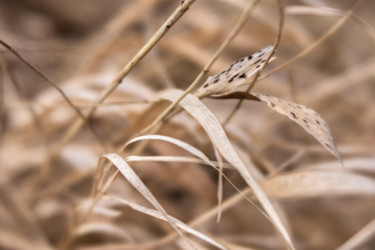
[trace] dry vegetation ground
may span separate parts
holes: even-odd
[[[0,189],[0,249],[80,249],[84,250],[148,249],[375,249],[375,74],[375,1],[271,1],[220,0],[214,1],[140,0],[136,1],[106,0],[59,1],[35,0],[1,0],[0,5],[0,25],[2,45],[0,57],[1,88]],[[327,149],[295,122],[254,100],[245,100],[225,124],[239,100],[205,98],[200,101],[189,94],[175,109],[165,114],[159,123],[154,122],[171,104],[165,99],[176,100],[184,91],[193,83],[202,84],[206,75],[200,73],[241,20],[246,20],[212,66],[208,75],[213,75],[225,69],[234,61],[272,44],[280,37],[275,54],[277,58],[264,68],[252,91],[305,105],[317,111],[327,123],[344,163],[344,168]],[[21,57],[40,71],[40,75],[7,48],[6,44],[15,49]]]

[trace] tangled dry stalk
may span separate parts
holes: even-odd
[[[84,250],[148,249],[371,249],[375,243],[374,199],[375,191],[374,167],[375,163],[375,91],[373,82],[375,63],[374,51],[375,35],[372,1],[299,1],[174,1],[170,0],[108,1],[18,1],[0,1],[1,38],[0,127],[0,249],[80,249]],[[224,96],[197,97],[193,93],[208,77],[223,71],[237,59],[254,53],[272,43],[277,58],[267,65],[271,55],[263,61],[255,75],[246,81],[246,85]],[[232,80],[241,74],[229,74]]]

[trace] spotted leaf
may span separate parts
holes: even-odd
[[[326,123],[314,110],[310,109],[305,106],[298,104],[286,101],[278,98],[260,94],[256,93],[251,94],[256,97],[261,101],[265,103],[272,109],[294,121],[304,128],[307,132],[314,136],[322,145],[342,163],[342,161],[329,129]]]
[[[218,74],[209,77],[205,83],[198,89],[195,95],[199,97],[203,97],[213,95],[220,95],[225,94],[246,83],[246,80],[253,76],[260,70],[267,59],[273,51],[273,46],[269,46],[249,56],[240,59],[235,62],[227,69]],[[273,56],[270,61],[274,59]]]

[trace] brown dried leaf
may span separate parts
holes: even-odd
[[[346,171],[342,171],[342,167],[341,170],[330,171],[324,170],[312,170],[294,171],[279,175],[273,177],[264,181],[261,186],[270,197],[285,198],[312,197],[317,196],[321,197],[327,195],[331,196],[346,195],[375,195],[375,180],[366,176]]]
[[[313,110],[306,107],[306,106],[290,102],[274,97],[260,94],[256,93],[251,93],[255,96],[261,101],[265,103],[272,109],[294,121],[302,127],[309,133],[315,137],[322,145],[342,163],[342,161],[332,136],[328,127],[325,121]]]
[[[153,209],[148,208],[137,204],[137,203],[117,197],[106,196],[106,198],[113,199],[137,211],[168,222],[169,221],[173,222],[177,227],[199,238],[220,249],[227,249],[227,248],[213,239],[206,235],[194,229],[188,225],[169,215],[168,214],[168,218],[165,218],[165,217],[160,211]]]
[[[267,59],[273,51],[273,46],[270,45],[263,49],[257,52],[250,56],[247,56],[236,61],[227,69],[218,74],[209,77],[205,83],[199,88],[195,94],[198,97],[202,97],[214,95],[220,95],[228,93],[232,91],[238,87],[246,84],[246,80],[254,76],[262,67],[267,61]],[[276,58],[273,57],[269,60],[271,61]]]
[[[291,249],[295,249],[292,242],[289,234],[275,207],[265,194],[248,168],[240,158],[230,142],[223,128],[220,123],[214,115],[195,95],[188,94],[179,104],[183,109],[195,118],[204,129],[212,142],[224,158],[237,169],[245,181],[252,189],[254,193],[259,200],[275,226],[279,231]],[[183,94],[183,91],[176,89],[168,89],[159,93],[158,97],[165,100],[174,101]]]

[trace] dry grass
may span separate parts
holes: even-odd
[[[1,52],[0,113],[1,118],[0,159],[0,249],[80,249],[84,250],[151,249],[373,249],[375,244],[375,172],[375,90],[373,82],[375,65],[375,20],[373,14],[375,4],[371,1],[213,1],[140,0],[136,1],[43,1],[20,0],[16,1],[0,1]],[[280,107],[273,110],[268,96],[236,93],[228,97],[199,99],[191,94],[206,78],[227,68],[234,61],[272,44],[276,46],[276,58],[248,83],[252,92],[265,94],[310,107],[325,120],[336,143],[340,157],[324,143],[330,140],[330,135],[317,128],[303,130],[297,121]],[[240,97],[251,99],[239,102]],[[335,156],[342,159],[344,168]]]

